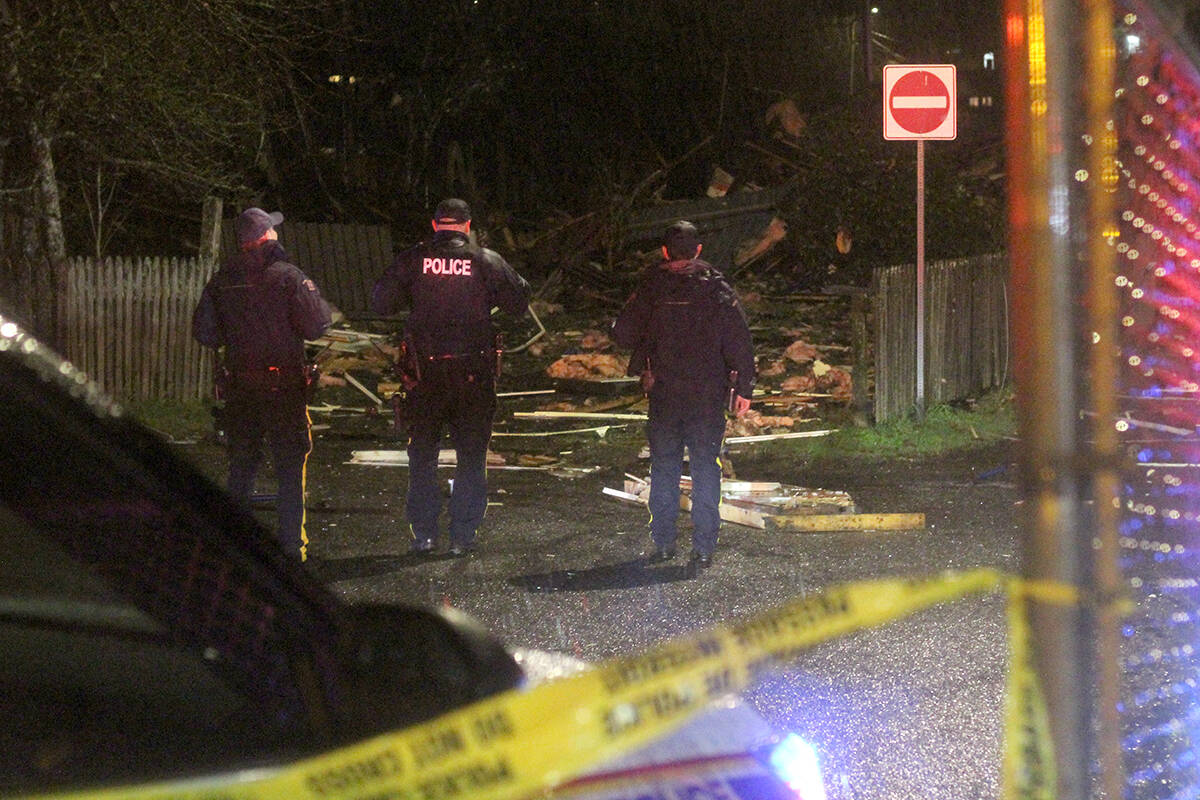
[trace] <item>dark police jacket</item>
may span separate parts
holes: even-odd
[[[298,267],[288,262],[286,254],[276,240],[233,255],[208,282],[193,316],[192,329],[194,338],[203,345],[214,348],[225,346],[225,367],[234,373],[256,373],[275,366],[287,374],[303,374],[305,363],[305,341],[318,338],[331,323],[331,310],[315,285]]]
[[[613,338],[621,346],[633,351],[629,372],[637,375],[647,364],[654,377],[655,392],[684,399],[690,395],[713,396],[726,390],[730,371],[737,370],[736,393],[743,397],[751,397],[755,374],[754,353],[748,325],[735,293],[718,270],[699,258],[685,261],[664,262],[645,271],[639,285],[613,324]]]
[[[404,307],[412,308],[407,323],[407,330],[421,356],[462,355],[491,350],[495,343],[490,311],[495,306],[507,313],[520,316],[526,310],[530,294],[529,284],[495,251],[471,245],[468,237],[457,230],[436,231],[431,243],[422,243],[399,254],[375,285],[371,302],[372,312],[392,315]]]

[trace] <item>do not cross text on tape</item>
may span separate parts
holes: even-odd
[[[1026,654],[1021,580],[987,568],[958,573],[949,572],[925,578],[867,580],[838,585],[749,618],[666,642],[638,655],[615,659],[575,676],[489,698],[425,723],[275,768],[235,772],[201,778],[42,795],[45,800],[468,800],[519,800],[551,790],[595,764],[666,734],[718,697],[743,690],[818,643],[904,617],[931,606],[975,594],[1002,591],[1009,595],[1012,627],[1005,774],[1005,798],[1045,800],[1053,795],[1053,753],[1049,751],[1042,698]],[[1062,602],[1075,603],[1078,599],[1069,593]]]

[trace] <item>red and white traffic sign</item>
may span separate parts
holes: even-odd
[[[884,65],[883,70],[883,138],[890,140],[951,140],[956,138],[956,67],[951,65]]]

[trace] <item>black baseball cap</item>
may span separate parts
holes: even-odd
[[[279,212],[273,212],[269,213],[258,207],[249,207],[238,216],[236,223],[236,233],[239,246],[258,241],[270,229],[281,224],[284,220],[283,214]]]
[[[439,223],[459,224],[471,220],[471,211],[466,201],[456,198],[450,198],[442,201],[437,207],[434,214],[434,220]]]
[[[686,259],[694,257],[701,244],[699,233],[695,225],[687,220],[679,220],[668,227],[665,233],[663,242],[670,258]]]

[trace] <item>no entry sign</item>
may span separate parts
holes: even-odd
[[[952,65],[886,65],[883,69],[883,137],[889,140],[950,140],[956,138],[956,67]]]

